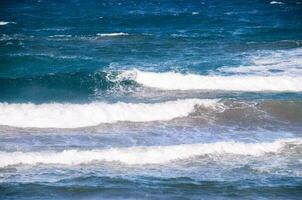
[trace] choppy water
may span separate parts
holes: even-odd
[[[0,199],[302,199],[302,2],[298,0],[288,1],[245,1],[241,0],[165,1],[47,1],[0,1]]]

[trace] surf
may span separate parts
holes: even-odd
[[[221,155],[228,154],[242,156],[263,156],[269,153],[280,153],[288,145],[294,146],[302,144],[302,138],[292,138],[290,139],[281,139],[270,142],[250,143],[230,141],[225,141],[209,143],[185,144],[165,146],[143,146],[124,148],[119,148],[83,150],[72,149],[56,152],[0,152],[0,167],[6,167],[12,165],[25,164],[29,165],[44,164],[53,164],[72,165],[87,164],[93,162],[118,162],[129,165],[161,164],[188,159],[198,156],[209,155]]]
[[[194,107],[197,105],[208,107],[215,107],[218,100],[198,99],[181,99],[179,100],[162,102],[158,103],[126,103],[122,102],[112,103],[96,102],[83,104],[59,103],[46,103],[42,104],[24,103],[18,104],[0,103],[0,125],[4,125],[16,127],[56,128],[74,128],[94,126],[104,123],[114,123],[119,121],[142,122],[158,121],[160,120],[164,121],[187,116],[194,111]]]
[[[151,72],[143,71],[135,69],[131,71],[126,71],[127,74],[132,72],[135,76],[134,80],[138,83],[146,87],[154,88],[162,90],[213,90],[236,91],[258,92],[265,91],[288,92],[302,92],[302,77],[296,77],[283,75],[273,76],[245,75],[233,75],[229,76],[217,75],[208,75],[188,74],[184,74],[173,72]]]

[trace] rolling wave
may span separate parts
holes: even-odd
[[[302,77],[300,76],[296,77],[292,76],[280,75],[276,76],[242,75],[223,76],[221,75],[205,75],[189,74],[185,74],[170,72],[157,73],[155,72],[149,72],[137,70],[127,71],[127,73],[131,73],[135,74],[135,81],[143,86],[155,88],[163,90],[215,90],[238,91],[253,91],[258,92],[262,91],[293,92],[302,92]]]
[[[0,77],[0,92],[1,90],[0,101],[6,102],[15,101],[20,98],[24,101],[37,102],[54,101],[71,100],[83,98],[87,100],[87,96],[93,96],[97,92],[104,92],[114,90],[117,88],[125,89],[135,87],[136,83],[133,81],[125,79],[121,79],[114,78],[114,72],[110,72],[94,71],[96,72],[53,73],[55,74],[40,75],[29,77]]]
[[[302,72],[301,68],[302,56],[302,48],[297,48],[292,50],[264,51],[251,54],[247,59],[248,61],[245,65],[236,67],[228,66],[221,67],[216,70],[203,75],[199,74],[185,74],[174,72],[150,72],[133,69],[133,66],[124,68],[125,72],[120,70],[121,66],[116,67],[110,65],[109,69],[75,72],[57,72],[45,74],[28,74],[25,76],[18,76],[12,77],[11,74],[2,74],[0,78],[0,101],[5,102],[32,102],[37,103],[53,101],[58,102],[74,100],[77,102],[93,98],[98,99],[98,97],[110,94],[125,94],[122,92],[135,92],[141,89],[140,86],[162,90],[180,90],[184,91],[191,90],[210,90],[254,92],[263,92],[267,91],[276,92],[302,92]],[[79,56],[44,54],[29,54],[19,53],[11,56],[29,56],[31,59],[37,56],[48,57],[59,59],[92,59],[89,57]],[[115,36],[127,34],[128,33],[109,33],[98,36]],[[71,37],[71,35],[52,35],[55,37]]]
[[[0,103],[0,125],[6,125],[16,127],[26,127],[49,128],[74,128],[91,126],[95,126],[102,123],[114,123],[120,121],[145,122],[163,120],[169,120],[180,117],[184,117],[193,112],[196,105],[199,105],[209,107],[215,107],[217,104],[217,100],[191,99],[187,99],[183,100],[169,101],[166,102],[150,104],[142,103],[123,103],[121,102],[112,104],[97,102],[86,104],[72,104],[68,103],[64,104],[57,103],[43,104],[38,105],[30,103],[20,104],[16,104]]]
[[[248,62],[245,65],[233,67],[229,66],[223,66],[214,71],[210,71],[210,73],[205,75],[193,74],[183,74],[175,72],[148,72],[135,69],[123,72],[127,74],[133,74],[132,77],[136,82],[144,86],[165,90],[214,90],[237,91],[259,92],[263,91],[292,92],[302,92],[302,70],[301,66],[302,58],[302,48],[293,49],[293,50],[265,51],[254,53],[247,58]]]
[[[32,96],[31,91],[40,90],[40,92],[36,92],[35,97],[39,97],[43,92],[43,95],[54,96],[70,94],[76,96],[82,93],[87,95],[92,94],[96,91],[109,91],[118,87],[122,88],[135,87],[139,84],[143,86],[163,90],[211,90],[234,91],[259,92],[267,91],[284,92],[302,92],[302,76],[298,75],[296,76],[285,74],[272,75],[262,76],[260,71],[255,72],[256,67],[225,68],[227,69],[222,68],[221,71],[232,72],[252,72],[257,74],[231,75],[232,76],[219,75],[210,75],[184,74],[173,72],[153,72],[141,71],[136,69],[123,71],[97,71],[89,73],[82,72],[70,73],[59,73],[30,77],[4,78],[0,77],[0,89],[3,91],[0,99],[7,99],[15,97],[15,94],[21,93],[24,99],[28,94],[30,100]],[[68,91],[68,93],[61,93],[53,94],[54,89],[59,90]],[[297,74],[300,69],[297,69],[291,72]],[[70,99],[68,95],[65,98]],[[13,90],[14,93],[8,92]]]
[[[262,156],[268,153],[279,153],[288,145],[292,147],[302,144],[302,138],[293,138],[291,139],[282,139],[271,142],[252,143],[248,143],[229,141],[210,143],[187,144],[168,146],[159,146],[120,148],[114,148],[102,150],[66,150],[59,152],[0,152],[0,167],[5,167],[10,165],[25,164],[33,165],[38,164],[59,164],[70,165],[85,164],[97,161],[118,162],[131,165],[136,164],[140,165],[147,164],[161,164],[173,161],[188,159],[193,157],[211,154],[216,155],[230,154],[248,156]]]

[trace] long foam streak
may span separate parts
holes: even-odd
[[[216,90],[239,91],[291,91],[298,92],[302,91],[302,76],[285,76],[287,75],[271,76],[247,75],[235,75],[231,76],[213,75],[179,74],[181,73],[168,72],[162,73],[148,72],[137,70],[132,70],[133,74],[135,74],[135,81],[144,86],[156,88],[164,90]]]
[[[130,35],[128,33],[118,32],[116,33],[97,33],[97,36],[105,37],[116,36],[121,36]]]
[[[180,117],[184,117],[194,111],[194,106],[199,105],[209,107],[215,107],[217,100],[193,99],[186,99],[184,100],[178,100],[151,104],[140,103],[136,104],[132,103],[122,103],[122,102],[111,104],[97,102],[86,104],[61,104],[57,103],[36,105],[31,103],[23,104],[16,104],[0,103],[0,125],[5,125],[17,127],[61,128],[72,128],[94,126],[103,123],[114,123],[120,121],[145,122],[163,120],[169,120]]]
[[[193,157],[211,154],[219,155],[224,154],[229,154],[249,156],[262,156],[267,153],[279,153],[287,145],[298,145],[302,144],[302,138],[294,138],[292,139],[282,139],[271,142],[255,143],[246,143],[230,141],[226,142],[188,144],[169,146],[155,146],[143,147],[121,148],[116,148],[101,150],[87,150],[83,151],[79,150],[67,150],[59,152],[0,152],[0,167],[5,167],[10,165],[25,164],[35,165],[36,164],[55,164],[72,165],[85,164],[97,161],[99,162],[103,161],[110,162],[119,162],[130,165],[135,164],[143,165],[144,164],[160,164],[178,160],[188,159]]]

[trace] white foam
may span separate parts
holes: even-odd
[[[283,2],[275,1],[271,1],[270,4],[285,4]]]
[[[9,24],[17,24],[14,22],[10,22],[0,21],[0,24],[1,26]]]
[[[25,164],[35,165],[36,164],[55,164],[74,165],[91,163],[95,161],[118,162],[131,165],[136,164],[140,165],[147,164],[161,164],[173,161],[188,159],[193,157],[211,154],[218,155],[229,154],[249,156],[262,156],[268,153],[279,153],[287,144],[302,144],[302,139],[298,138],[292,139],[282,139],[271,142],[255,143],[246,143],[230,141],[224,142],[190,144],[167,146],[131,147],[132,148],[115,148],[100,150],[67,150],[59,152],[0,152],[0,167],[5,167],[10,165]]]
[[[241,66],[237,67],[233,67],[225,66],[227,67],[218,68],[219,72],[231,73],[251,75],[272,76],[278,75],[295,76],[302,76],[302,48],[290,50],[285,51],[281,51],[261,52],[260,55],[253,55],[249,57],[250,63],[249,65]]]
[[[135,81],[147,87],[151,87],[160,89],[165,90],[197,90],[195,89],[204,90],[216,90],[239,91],[302,91],[302,76],[298,76],[296,77],[283,75],[277,76],[243,75],[224,76],[220,75],[205,75],[189,74],[185,74],[170,72],[158,73],[152,72],[148,72],[137,70],[132,70],[132,73],[136,75],[135,77]],[[131,72],[127,71],[128,75]]]
[[[190,74],[185,74],[170,72],[159,73],[136,70],[129,70],[124,72],[132,75],[137,82],[147,87],[152,87],[164,90],[193,90],[197,89],[204,90],[216,90],[239,91],[289,91],[298,92],[302,91],[302,48],[297,48],[290,50],[264,51],[259,51],[255,52],[249,56],[244,56],[247,60],[247,64],[243,66],[233,67],[227,66],[218,68],[217,70],[213,71],[206,75]]]
[[[57,103],[36,105],[31,103],[21,104],[16,104],[0,103],[0,125],[5,125],[17,127],[32,127],[47,128],[51,127],[56,128],[72,128],[94,126],[103,123],[112,123],[122,121],[142,122],[162,120],[169,120],[180,117],[185,117],[194,111],[194,105],[213,106],[217,105],[217,100],[186,99],[182,100],[170,101],[152,104],[140,103],[136,104],[132,103],[122,103],[122,102],[111,104],[97,102],[86,104],[61,104]]]
[[[116,36],[121,36],[130,35],[127,33],[120,32],[116,33],[97,33],[97,36],[105,37]]]

